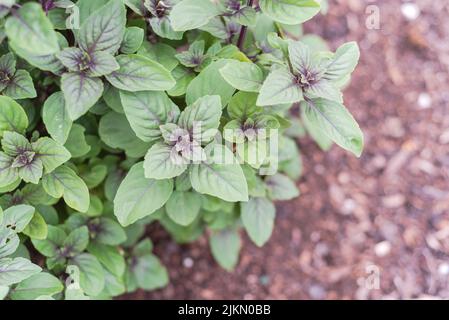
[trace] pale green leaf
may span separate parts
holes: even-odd
[[[81,73],[66,73],[62,75],[61,82],[61,88],[65,98],[66,106],[70,119],[74,121],[76,120],[86,113],[98,100],[102,95],[104,87],[101,79],[97,78],[91,78]]]
[[[10,80],[6,88],[3,92],[5,95],[10,97],[14,99],[25,99],[36,98],[37,94],[34,87],[33,81],[30,75],[27,71],[23,70],[18,70]]]
[[[268,76],[262,86],[257,102],[257,106],[266,106],[299,102],[303,99],[303,94],[300,86],[297,86],[295,76],[287,70],[282,68],[272,71]]]
[[[275,207],[272,202],[265,198],[251,198],[247,203],[241,203],[241,218],[244,226],[251,240],[259,247],[263,246],[270,238],[274,227],[275,211]]]
[[[150,148],[145,157],[144,165],[145,173],[145,177],[149,179],[154,179],[161,180],[173,178],[178,176],[182,174],[187,168],[187,161],[178,155],[178,153],[174,151],[174,148],[164,143],[156,143]]]
[[[76,229],[71,232],[64,241],[63,246],[63,247],[71,253],[80,253],[84,251],[86,249],[89,242],[89,231],[87,226],[83,226],[81,227]]]
[[[137,138],[128,121],[125,115],[111,111],[102,117],[99,124],[99,135],[103,142],[110,147],[125,150],[126,154],[131,157],[138,158],[144,156],[148,149],[150,144],[143,141]]]
[[[139,287],[146,290],[153,290],[164,287],[168,284],[168,273],[165,267],[162,265],[157,257],[151,254],[138,257],[135,264],[131,268],[136,280]]]
[[[66,166],[61,166],[52,172],[44,176],[42,180],[42,184],[46,192],[50,195],[56,198],[60,198],[63,197],[67,205],[80,212],[85,212],[88,210],[90,202],[89,197],[89,191],[83,180],[77,176],[77,175],[73,170]]]
[[[233,229],[226,229],[221,231],[215,232],[210,235],[209,242],[211,248],[212,254],[216,261],[225,269],[229,271],[233,270],[237,264],[241,247],[241,240],[239,235],[237,231]]]
[[[103,269],[100,263],[97,258],[92,255],[87,253],[82,254],[78,255],[71,259],[68,264],[77,266],[79,269],[79,276],[80,286],[86,294],[93,296],[99,295],[103,289],[105,284],[105,278]]]
[[[99,230],[92,235],[94,240],[99,243],[107,245],[116,246],[126,241],[126,234],[123,228],[115,221],[111,219],[107,218],[100,218],[99,221],[93,224]]]
[[[273,200],[290,200],[295,198],[299,196],[299,191],[295,184],[291,179],[284,175],[279,173],[272,176],[268,176],[265,180],[265,184],[267,185],[268,193],[269,198]]]
[[[120,51],[125,54],[129,54],[134,53],[139,49],[143,42],[144,38],[144,31],[142,28],[136,27],[127,27],[125,33],[124,38],[120,48]]]
[[[198,215],[200,211],[201,205],[201,196],[194,192],[190,192],[174,191],[170,198],[166,204],[166,210],[169,217],[175,222],[180,225],[185,226],[189,225],[195,220]]]
[[[64,144],[68,137],[70,130],[72,126],[72,121],[70,118],[65,104],[65,100],[62,92],[57,92],[53,94],[45,101],[42,112],[42,118],[47,130],[51,137],[59,143]]]
[[[32,263],[28,259],[20,258],[21,257],[13,259],[9,258],[0,259],[0,286],[7,286],[18,283],[40,272],[42,268]]]
[[[102,7],[94,11],[83,23],[79,31],[79,46],[85,51],[91,53],[97,51],[104,51],[113,54],[119,49],[125,33],[126,17],[126,10],[122,0],[111,0]]]
[[[170,122],[176,122],[179,115],[179,109],[168,97],[164,92],[147,91],[137,92],[131,92],[121,91],[120,96],[125,114],[133,130],[140,139],[147,142],[155,141],[160,138],[161,134],[159,127],[161,125]]]
[[[10,41],[14,43],[17,47],[21,48],[36,55],[48,55],[56,53],[59,49],[57,36],[50,21],[46,16],[40,4],[29,2],[22,5],[23,6],[7,19],[5,26],[6,33]]]
[[[27,205],[17,205],[9,208],[4,211],[4,216],[2,226],[10,229],[17,233],[22,232],[30,222],[33,218],[35,211],[34,207]]]
[[[211,162],[212,163],[205,162],[198,164],[193,164],[190,169],[190,175],[192,186],[197,192],[214,196],[230,202],[244,201],[248,201],[248,188],[245,176],[240,166],[236,161],[231,151],[225,147],[216,145],[213,149],[211,158],[222,158]]]
[[[65,240],[67,236],[63,229],[59,227],[51,226],[53,225],[48,225],[48,233],[46,239],[42,240],[36,239],[31,239],[33,245],[36,250],[40,253],[46,257],[51,257],[56,256],[60,247],[62,247]]]
[[[111,84],[117,88],[122,90],[135,92],[137,91],[154,90],[158,91],[169,90],[175,85],[175,81],[168,70],[158,63],[139,55],[132,54],[128,55],[121,55],[117,56],[117,60],[120,66],[119,70],[115,71],[108,75],[105,76]]]
[[[255,92],[259,92],[261,88],[264,81],[264,76],[262,70],[255,64],[247,62],[242,62],[235,60],[230,60],[225,66],[220,69],[220,73],[223,78],[231,85],[235,88],[242,91]]]
[[[182,112],[179,118],[179,125],[184,129],[192,133],[193,139],[199,142],[210,142],[216,135],[222,113],[222,107],[219,95],[210,96],[206,95],[197,100]]]
[[[178,65],[172,72],[173,77],[176,81],[176,85],[171,89],[166,92],[171,96],[176,97],[181,96],[185,94],[188,86],[193,79],[194,79],[196,75],[192,70],[182,66]]]
[[[66,148],[50,138],[44,137],[38,140],[32,144],[33,149],[36,153],[36,158],[42,161],[45,173],[49,173],[69,160],[71,156],[69,151]]]
[[[356,42],[348,42],[339,47],[330,61],[326,66],[326,71],[324,75],[325,78],[330,80],[337,81],[351,74],[354,70],[359,60],[360,55],[360,51]]]
[[[176,49],[166,44],[162,43],[150,43],[149,41],[145,41],[138,51],[138,54],[154,61],[164,66],[167,70],[172,71],[179,63],[175,56],[177,53]]]
[[[255,93],[241,92],[237,92],[231,99],[228,106],[227,111],[229,115],[232,119],[237,119],[244,122],[246,120],[257,112],[259,108],[256,105],[258,95]]]
[[[302,104],[302,107],[305,108],[304,114],[310,124],[321,131],[325,135],[341,147],[353,153],[358,157],[362,154],[364,142],[363,134],[353,117],[343,105],[337,102],[323,99],[316,99]]]
[[[105,268],[118,277],[122,276],[125,271],[126,267],[124,257],[122,256],[117,248],[110,246],[94,242],[89,244],[88,248],[88,252],[95,256]]]
[[[41,240],[46,238],[48,234],[48,229],[47,224],[41,214],[40,214],[36,211],[32,219],[25,229],[23,231],[24,234],[28,236],[32,239],[37,239]]]
[[[0,138],[5,131],[14,131],[20,133],[24,133],[28,125],[28,118],[23,108],[16,102],[10,98],[4,96],[0,96]]]
[[[220,14],[220,9],[213,1],[207,0],[183,0],[174,6],[170,14],[170,17],[173,29],[176,31],[185,31],[195,29],[201,27],[205,25],[214,17]]]
[[[43,272],[38,274],[34,275],[23,281],[16,287],[12,291],[10,294],[11,299],[16,300],[33,300],[38,298],[42,296],[52,296],[62,291],[64,287],[60,280],[54,276],[48,273]]]
[[[87,143],[85,133],[85,129],[82,125],[75,123],[72,127],[69,134],[64,146],[70,153],[73,158],[78,158],[83,156],[87,154],[91,150],[91,146]]]
[[[220,69],[224,67],[231,59],[221,59],[212,63],[201,72],[196,78],[192,80],[187,88],[186,95],[186,100],[187,104],[191,104],[200,98],[206,95],[220,95],[222,107],[225,107],[236,90],[224,79],[220,73]]]
[[[302,23],[310,19],[320,11],[320,6],[319,1],[311,0],[260,0],[259,3],[262,12],[274,20],[288,25],[293,25]]]
[[[166,203],[173,191],[173,180],[158,180],[145,178],[143,164],[139,163],[132,167],[128,174],[118,189],[114,202],[114,213],[119,221],[123,226],[127,226],[135,222],[140,219],[150,215],[160,208]]]

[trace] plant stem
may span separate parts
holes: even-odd
[[[237,42],[237,46],[241,51],[243,46],[243,45],[246,35],[247,30],[247,26],[242,26],[240,32],[239,37]],[[252,7],[253,3],[254,0],[248,0],[247,2],[247,6],[250,7]]]

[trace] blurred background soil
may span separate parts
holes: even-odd
[[[157,254],[168,268],[171,280],[167,288],[149,293],[139,292],[132,297],[138,299],[304,299],[449,298],[449,71],[449,0],[415,0],[411,1],[389,0],[331,0],[329,13],[305,24],[305,31],[323,36],[334,49],[346,41],[356,40],[361,48],[361,60],[350,86],[345,93],[345,103],[361,126],[366,138],[366,150],[359,160],[335,146],[329,153],[322,152],[309,138],[298,141],[303,155],[305,174],[298,184],[302,194],[297,200],[279,204],[275,230],[269,243],[262,249],[257,248],[243,235],[244,243],[239,264],[234,273],[223,271],[211,257],[205,236],[192,245],[178,245],[160,228],[150,230]],[[377,7],[380,15],[380,30],[366,28],[366,21]]]

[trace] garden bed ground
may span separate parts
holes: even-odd
[[[281,299],[419,298],[434,297],[449,298],[449,92],[449,3],[445,0],[414,0],[422,10],[421,15],[411,24],[401,15],[401,1],[335,0],[330,3],[330,13],[306,24],[306,30],[320,34],[331,43],[333,49],[345,41],[355,40],[360,43],[362,58],[351,85],[345,93],[346,104],[360,124],[366,136],[366,150],[360,160],[337,148],[328,153],[321,152],[309,139],[299,140],[306,173],[299,183],[302,194],[297,200],[279,205],[275,230],[271,241],[262,249],[257,248],[245,237],[240,263],[234,273],[227,273],[218,267],[209,253],[206,239],[202,238],[194,244],[179,246],[159,227],[151,227],[149,233],[155,244],[156,252],[169,269],[171,281],[167,288],[150,293],[138,292],[131,297],[137,299]],[[380,272],[380,290],[369,290],[362,285],[366,265],[376,265]],[[380,30],[369,30],[365,27],[366,7],[371,3],[380,8]]]

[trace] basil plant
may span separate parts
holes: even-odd
[[[332,53],[318,36],[303,34],[301,24],[321,11],[318,0],[78,0],[42,0],[38,1],[0,0],[0,299],[107,299],[140,289],[153,290],[168,284],[168,272],[155,254],[146,226],[157,222],[179,243],[193,242],[206,233],[214,259],[225,269],[231,270],[238,264],[242,229],[257,246],[264,246],[274,229],[276,210],[274,202],[296,198],[300,194],[295,184],[302,171],[300,152],[294,140],[308,134],[326,151],[334,143],[357,156],[362,155],[363,134],[343,103],[342,89],[347,85],[359,59],[359,48],[354,42],[344,44]]]

